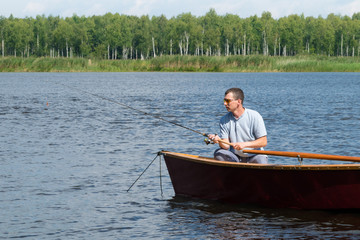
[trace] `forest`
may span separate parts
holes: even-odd
[[[305,54],[314,55],[337,56],[360,56],[360,12],[350,17],[330,14],[326,18],[320,17],[307,17],[303,15],[291,15],[277,19],[273,18],[270,12],[263,12],[261,16],[253,16],[246,18],[231,14],[218,15],[214,9],[210,9],[204,16],[195,16],[190,13],[184,13],[168,19],[164,15],[158,16],[132,16],[108,13],[102,16],[74,16],[64,18],[57,16],[43,16],[20,18],[16,18],[11,15],[7,18],[0,16],[0,31],[1,47],[0,52],[2,57],[10,56],[26,58],[31,57],[69,58],[124,59],[149,59],[164,55],[193,56],[232,56],[236,55],[293,56]]]

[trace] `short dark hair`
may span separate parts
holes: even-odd
[[[225,95],[229,94],[227,93],[232,93],[234,98],[235,98],[235,100],[241,99],[243,105],[244,99],[244,94],[242,89],[238,88],[231,88],[229,89],[225,92]]]

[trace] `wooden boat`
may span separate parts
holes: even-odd
[[[299,165],[259,164],[224,162],[209,158],[186,154],[162,151],[173,186],[176,195],[202,199],[217,200],[225,203],[240,204],[249,204],[275,208],[316,209],[360,209],[360,164],[354,163],[318,165]],[[305,154],[290,153],[301,158],[309,157],[348,161],[360,161],[359,157],[345,157],[329,155],[314,154],[309,156]],[[262,151],[267,154],[272,151]],[[331,156],[326,158],[323,156]]]

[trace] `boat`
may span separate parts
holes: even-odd
[[[188,154],[165,151],[159,152],[164,158],[176,196],[182,196],[199,199],[213,200],[229,204],[246,204],[274,208],[313,209],[340,209],[360,209],[360,164],[354,162],[360,162],[360,158],[343,156],[286,152],[261,151],[263,154],[296,157],[300,160],[299,165],[267,164],[259,164],[228,162],[221,161],[211,158]],[[325,159],[352,162],[337,164],[316,164],[306,165],[301,162],[303,158]],[[257,150],[247,150],[251,153],[257,153]]]

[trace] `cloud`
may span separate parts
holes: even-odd
[[[228,13],[235,14],[243,17],[247,17],[255,15],[261,16],[262,12],[268,12],[272,13],[273,18],[279,18],[293,14],[303,14],[306,16],[312,16],[317,17],[320,15],[324,17],[331,13],[351,16],[355,12],[360,12],[360,0],[285,0],[222,0],[221,2],[216,0],[208,0],[209,4],[206,5],[215,9],[217,13],[222,15]]]
[[[96,15],[102,15],[108,12],[139,16],[146,15],[155,16],[166,15],[168,18],[175,17],[183,13],[191,13],[197,16],[204,16],[213,7],[219,15],[224,15],[228,13],[238,15],[243,18],[256,15],[260,16],[263,12],[267,11],[272,13],[273,18],[278,18],[294,14],[300,14],[304,13],[305,16],[312,16],[317,17],[320,15],[324,17],[331,13],[351,16],[355,13],[360,11],[360,0],[101,0],[103,1],[95,0],[10,0],[0,8],[0,15],[8,16],[13,13],[15,17],[35,16],[39,14],[50,15],[59,15],[63,17],[73,16],[73,14],[89,16]]]
[[[85,1],[79,0],[36,0],[27,3],[22,11],[22,15],[30,16],[34,16],[43,14],[48,15],[59,15],[62,17],[70,17],[75,14],[80,15],[90,16],[95,15],[103,15],[109,12],[114,12],[114,7],[111,6],[116,5],[115,1],[108,0],[104,0],[100,2],[95,0],[89,0]],[[104,3],[109,3],[105,8]],[[16,2],[21,0],[12,0]],[[113,5],[110,4],[113,3]]]
[[[108,12],[110,12],[102,5],[103,4],[97,3],[91,6],[86,10],[85,9],[84,13],[86,16],[99,15],[103,15],[107,13]]]
[[[356,13],[360,12],[360,1],[356,0],[353,1],[348,3],[342,6],[339,6],[339,12],[343,13],[342,14],[342,15],[346,15],[350,17],[352,17],[353,14]]]
[[[137,0],[133,1],[134,5],[130,9],[126,11],[127,14],[132,15],[137,15],[137,16],[149,14],[151,11],[152,13],[153,8],[156,7],[157,0]]]
[[[23,11],[24,14],[35,15],[44,13],[44,12],[46,8],[44,4],[43,3],[35,2],[29,2],[26,6]]]

